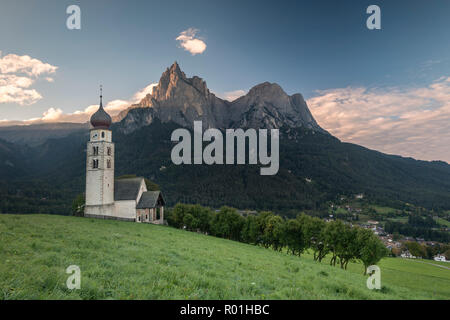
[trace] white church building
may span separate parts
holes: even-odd
[[[86,200],[84,214],[85,217],[89,217],[153,223],[158,224],[163,224],[164,220],[164,209],[165,201],[160,191],[148,191],[143,177],[135,177],[115,180],[114,175],[114,159],[115,149],[112,140],[112,131],[109,129],[112,122],[111,118],[102,105],[102,95],[100,95],[100,104],[99,108],[91,117],[90,121],[92,128],[90,131],[90,139],[87,143],[86,182]]]

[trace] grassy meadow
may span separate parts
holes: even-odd
[[[362,264],[351,263],[347,271],[321,263],[314,262],[309,254],[304,254],[301,258],[250,245],[163,226],[106,220],[50,215],[17,215],[1,214],[0,219],[0,299],[450,299],[450,270],[423,263],[395,258],[387,258],[380,261],[382,290],[367,290]],[[64,272],[69,265],[78,265],[81,270],[81,290],[70,290],[66,288],[66,281],[69,275]]]

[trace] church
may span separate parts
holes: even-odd
[[[143,177],[138,177],[119,179],[114,179],[114,163],[115,147],[112,141],[112,131],[109,129],[112,122],[110,115],[105,111],[102,105],[102,94],[100,94],[100,103],[99,108],[91,117],[90,122],[92,126],[90,133],[90,138],[87,143],[86,182],[86,199],[84,213],[84,217],[90,217],[106,219],[112,219],[159,224],[164,224],[164,209],[165,201],[160,191],[148,191]]]

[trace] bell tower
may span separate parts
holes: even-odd
[[[112,122],[111,118],[102,105],[102,88],[100,85],[100,103],[99,108],[91,117],[90,122],[92,126],[90,133],[90,138],[88,142],[86,151],[87,155],[86,170],[86,195],[85,216],[114,216],[114,144],[112,141],[112,132],[109,128]]]

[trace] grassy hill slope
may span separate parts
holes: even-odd
[[[383,289],[377,292],[366,289],[366,277],[362,275],[362,266],[355,263],[346,271],[315,262],[307,255],[300,258],[250,245],[162,226],[83,218],[46,215],[0,215],[0,299],[229,299],[450,299],[450,271],[427,264],[397,259],[385,259],[380,263]],[[81,290],[68,291],[65,284],[68,276],[64,270],[73,263],[81,268]]]

